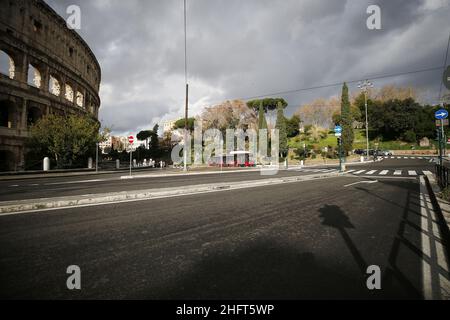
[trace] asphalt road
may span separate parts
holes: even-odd
[[[5,201],[29,199],[68,196],[102,193],[172,187],[213,183],[222,182],[229,182],[264,179],[268,178],[292,176],[311,174],[311,172],[281,170],[275,175],[263,175],[258,171],[230,172],[198,175],[194,174],[171,176],[141,178],[131,179],[119,179],[125,174],[106,176],[92,176],[61,178],[50,178],[46,177],[38,179],[33,179],[0,181],[0,202]]]
[[[370,184],[362,183],[353,184],[367,179],[350,176],[312,181],[172,198],[6,216],[0,217],[0,298],[38,298],[42,299],[117,298],[157,299],[188,298],[265,298],[276,299],[319,298],[422,299],[420,246],[420,191],[417,179],[386,178]],[[379,265],[382,271],[382,290],[369,291],[366,286],[366,266]],[[69,291],[66,286],[66,267],[77,264],[81,269],[81,290]]]
[[[281,177],[297,175],[305,175],[314,173],[314,170],[327,169],[337,169],[337,167],[327,166],[329,167],[321,166],[303,170],[281,170],[274,176],[261,175],[259,171],[242,172],[234,173],[230,172],[201,175],[194,175],[155,177],[132,179],[120,179],[126,173],[118,173],[97,175],[91,175],[68,177],[46,177],[30,179],[0,180],[0,201],[7,201],[42,198],[80,195],[159,188],[162,188],[221,182],[228,182],[254,180],[276,177]],[[426,170],[433,170],[434,164],[430,163],[428,159],[405,159],[387,159],[380,162],[361,165],[349,165],[347,169],[363,169],[372,170],[393,169],[413,170],[417,169]],[[154,174],[162,171],[141,172],[138,174]]]

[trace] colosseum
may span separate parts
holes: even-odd
[[[12,171],[25,170],[36,164],[28,163],[25,144],[30,126],[46,114],[58,114],[62,115],[88,113],[97,119],[100,105],[99,90],[101,75],[100,65],[88,45],[75,31],[68,28],[64,19],[42,0],[0,0],[0,171]]]

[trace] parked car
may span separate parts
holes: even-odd
[[[391,156],[393,155],[392,151],[388,150],[380,150],[379,153],[379,155],[384,156]]]
[[[356,149],[352,152],[355,154],[360,155],[362,155],[366,152],[362,149]]]

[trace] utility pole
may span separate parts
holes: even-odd
[[[187,71],[187,37],[186,16],[186,0],[184,0],[184,49],[185,71],[185,82],[186,86],[185,101],[185,125],[184,140],[183,155],[183,159],[184,165],[182,170],[187,171],[187,148],[192,146],[188,145],[187,146],[188,122],[188,92]]]
[[[367,160],[369,157],[369,146],[368,127],[368,115],[367,96],[368,88],[373,88],[373,84],[368,80],[364,80],[366,81],[361,82],[358,84],[358,88],[362,90],[364,94],[365,112],[365,117],[366,137],[366,152]]]

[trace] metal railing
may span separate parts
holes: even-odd
[[[436,164],[435,167],[435,172],[437,181],[439,185],[442,189],[447,187],[450,185],[449,176],[449,168],[446,167],[439,164]]]

